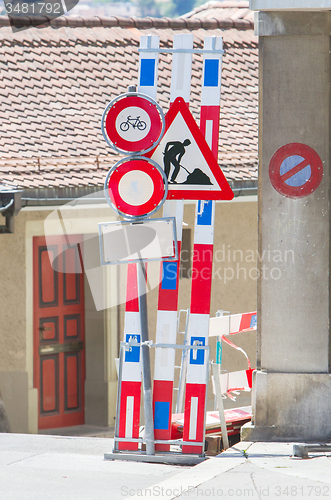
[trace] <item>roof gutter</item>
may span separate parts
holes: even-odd
[[[22,207],[49,206],[56,206],[63,205],[70,203],[74,206],[82,203],[90,205],[105,203],[105,199],[104,195],[103,186],[95,186],[91,187],[85,187],[67,188],[55,189],[49,188],[29,189],[23,190],[22,197]],[[257,180],[252,181],[230,181],[229,183],[234,193],[234,196],[237,197],[257,195]]]
[[[89,17],[71,16],[62,16],[52,19],[46,16],[32,16],[28,17],[22,16],[0,16],[0,27],[14,27],[18,28],[27,27],[31,27],[44,28],[50,26],[54,28],[68,27],[73,28],[94,28],[98,27],[109,28],[115,27],[145,29],[154,28],[180,30],[186,29],[191,30],[203,29],[208,30],[221,29],[254,30],[254,22],[247,19],[232,19],[228,18],[219,20],[214,18],[210,19],[184,18],[155,18],[151,17],[143,18],[112,16],[108,17],[100,16]]]

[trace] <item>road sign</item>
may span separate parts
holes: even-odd
[[[170,108],[165,118],[166,124],[165,132],[158,146],[147,155],[160,165],[164,165],[164,170],[169,183],[168,188],[168,199],[215,200],[232,200],[234,195],[226,179],[199,128],[189,110],[183,98],[178,97]]]
[[[271,182],[275,190],[284,196],[292,198],[299,198],[307,196],[317,189],[322,179],[323,173],[323,164],[318,154],[310,147],[304,144],[296,143],[290,143],[278,149],[271,159],[269,167],[269,174]]]
[[[138,222],[124,221],[109,222],[99,223],[99,236],[101,260],[101,265],[121,264],[139,262],[143,260],[150,261],[175,261],[178,259],[176,230],[176,222],[174,216],[160,219],[148,219],[143,221],[139,220]]]
[[[122,159],[113,166],[108,173],[105,183],[105,188],[106,200],[113,210],[126,218],[130,218],[145,217],[157,211],[163,204],[167,196],[167,180],[162,169],[153,160],[143,157],[137,156],[133,156]]]
[[[164,116],[161,108],[153,99],[146,95],[139,93],[132,92],[120,95],[108,104],[103,114],[102,121],[102,132],[107,143],[118,152],[123,153],[146,153],[155,147],[161,138],[164,130]]]

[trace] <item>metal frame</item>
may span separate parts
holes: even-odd
[[[183,49],[179,48],[175,49],[155,48],[140,48],[139,47],[138,52],[143,53],[182,53],[203,54],[224,54],[225,52],[224,50],[202,49]]]
[[[210,346],[197,346],[173,344],[155,343],[151,341],[147,343],[138,343],[133,340],[129,341],[130,342],[121,341],[120,345],[119,368],[117,396],[115,425],[114,442],[113,452],[111,454],[106,453],[104,457],[114,459],[116,454],[126,456],[128,455],[128,451],[119,451],[117,443],[122,441],[143,443],[147,441],[143,438],[127,438],[118,436],[119,432],[120,403],[121,399],[121,390],[122,374],[125,350],[131,346],[140,347],[147,344],[151,348],[157,348],[188,349],[206,350],[206,357],[205,361],[206,365],[206,398],[207,400],[208,384],[209,359],[210,355]],[[202,446],[204,450],[204,442],[173,440],[154,440],[154,443],[161,444],[198,446]],[[206,413],[205,411],[203,430],[203,436],[205,436],[206,418]],[[182,452],[173,452],[172,455],[181,456]],[[139,456],[139,452],[132,452],[130,455]],[[204,457],[204,453],[197,456]],[[191,457],[195,457],[193,453]]]
[[[187,369],[187,364],[188,360],[187,351],[183,349],[181,361],[179,381],[178,388],[176,407],[176,413],[182,413],[183,408],[184,396],[185,380]],[[179,310],[178,318],[177,323],[177,332],[184,335],[183,345],[188,345],[188,326],[189,322],[190,310],[188,309],[186,310]],[[179,328],[181,313],[186,311],[185,331],[180,331]]]
[[[165,128],[165,119],[163,111],[159,104],[153,99],[147,95],[142,93],[136,92],[128,92],[118,96],[109,103],[106,107],[103,113],[101,121],[101,128],[103,136],[108,145],[113,148],[117,152],[123,154],[129,154],[133,155],[140,154],[145,154],[153,149],[158,145],[162,138]],[[117,147],[110,139],[107,134],[105,127],[106,116],[110,108],[120,100],[127,97],[134,97],[132,96],[141,97],[147,100],[156,107],[160,115],[162,125],[160,134],[158,138],[149,148],[142,150],[135,151],[134,153]]]
[[[216,37],[213,41],[212,45],[212,49],[206,49],[172,48],[166,49],[168,48],[151,48],[151,36],[153,35],[148,35],[147,40],[147,47],[143,48],[138,48],[138,53],[169,53],[173,54],[175,53],[210,54],[224,54],[225,52],[223,49],[219,50],[220,49],[215,49]]]
[[[148,219],[128,221],[121,221],[101,222],[98,224],[99,230],[99,241],[100,251],[101,265],[110,265],[139,263],[143,261],[149,262],[154,261],[178,261],[178,247],[177,240],[176,221],[175,217],[166,217],[164,218],[160,218]],[[103,249],[103,244],[102,239],[103,235],[101,230],[101,226],[106,225],[134,225],[139,224],[143,222],[148,222],[163,221],[166,220],[173,221],[173,234],[174,248],[175,252],[173,257],[157,258],[150,258],[142,259],[141,257],[137,259],[129,260],[112,261],[112,262],[105,261]]]
[[[128,220],[136,220],[145,218],[150,216],[157,212],[161,207],[164,203],[167,197],[168,193],[168,181],[164,171],[155,161],[149,158],[135,154],[128,157],[126,157],[117,162],[109,171],[106,177],[105,184],[104,182],[105,197],[108,204],[116,213],[120,215],[124,218]],[[118,167],[127,162],[134,160],[138,160],[147,162],[160,173],[163,179],[164,185],[164,194],[162,198],[156,207],[151,211],[145,214],[138,216],[127,214],[121,211],[112,201],[110,197],[108,192],[109,188],[108,184],[111,176]]]

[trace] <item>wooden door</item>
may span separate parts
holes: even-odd
[[[34,334],[34,386],[39,390],[39,411],[38,428],[43,429],[84,424],[85,343],[84,334],[84,275],[82,271],[82,236],[75,235],[67,237],[55,237],[47,238],[47,247],[45,237],[35,237],[33,243]]]

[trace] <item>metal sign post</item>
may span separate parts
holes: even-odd
[[[138,228],[143,232],[143,223],[141,219],[157,211],[163,204],[167,196],[167,179],[157,163],[137,155],[147,152],[156,146],[163,135],[164,127],[164,115],[159,105],[147,95],[135,92],[131,85],[129,93],[120,95],[107,105],[102,118],[102,130],[105,140],[115,151],[131,155],[120,161],[109,171],[105,183],[106,200],[110,207],[120,215],[142,225]],[[105,258],[107,244],[111,249],[110,254],[115,254],[121,246],[127,250],[127,262],[137,262],[131,255],[138,252],[138,262],[136,268],[136,282],[138,294],[133,299],[134,316],[131,330],[128,326],[130,322],[126,315],[125,338],[141,338],[143,345],[131,355],[125,356],[124,361],[126,378],[121,381],[121,386],[120,407],[117,417],[121,420],[118,428],[119,434],[131,439],[130,444],[120,443],[117,449],[137,450],[136,439],[139,425],[141,378],[140,370],[141,365],[140,354],[142,359],[145,423],[147,439],[146,451],[148,455],[155,455],[152,394],[149,350],[146,344],[148,340],[148,327],[146,285],[146,272],[142,250],[149,246],[150,240],[135,252],[131,251],[142,235],[130,242],[126,230],[122,243],[116,244],[112,233],[107,235],[100,226],[100,249],[102,264],[112,264],[124,258]],[[152,228],[145,228],[145,233],[150,234],[155,241]],[[129,264],[127,290],[130,294],[129,272],[132,277]]]
[[[137,276],[138,288],[139,306],[141,326],[142,352],[142,370],[143,380],[144,402],[145,424],[146,451],[147,455],[155,455],[154,429],[153,416],[152,391],[151,375],[150,364],[150,357],[149,348],[146,343],[149,339],[148,330],[148,322],[146,288],[146,269],[143,260],[141,260],[137,265]]]

